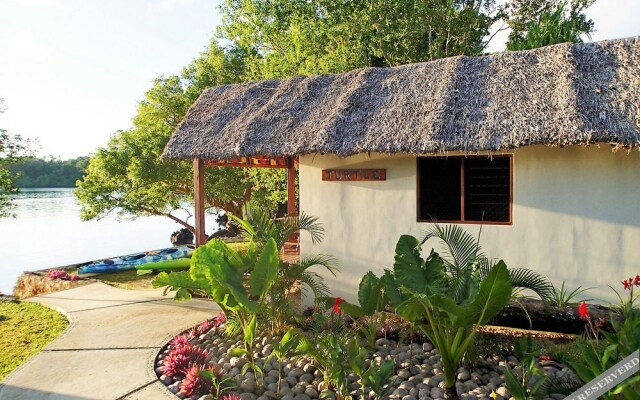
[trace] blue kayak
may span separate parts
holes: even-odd
[[[168,248],[160,250],[134,254],[125,256],[112,258],[103,260],[79,267],[77,270],[78,274],[100,273],[104,273],[135,269],[137,266],[148,263],[173,260],[190,257],[195,248],[192,244],[183,246]]]

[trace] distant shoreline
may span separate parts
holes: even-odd
[[[75,186],[53,186],[47,185],[49,186],[28,186],[18,187],[17,186],[18,190],[27,189],[74,189],[77,187]]]

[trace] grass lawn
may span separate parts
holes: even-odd
[[[136,290],[153,289],[151,282],[155,278],[156,274],[137,275],[137,270],[127,270],[129,271],[124,271],[94,275],[92,278],[99,280],[105,283],[122,289]],[[228,243],[229,247],[239,252],[246,252],[248,248],[248,242],[234,242],[232,243]]]
[[[105,273],[92,276],[92,278],[102,281],[104,283],[118,288],[132,290],[138,290],[151,289],[153,288],[151,282],[155,278],[156,274],[137,275],[137,270],[129,270],[125,271],[122,271],[110,273]]]
[[[51,309],[41,305],[27,302],[15,303],[0,300],[0,350],[0,381],[28,358],[37,353],[40,349],[53,340],[67,327],[68,321],[63,315]]]

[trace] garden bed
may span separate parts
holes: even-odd
[[[251,362],[247,356],[234,356],[229,353],[236,348],[243,348],[244,342],[241,336],[227,337],[223,333],[225,326],[211,327],[206,322],[174,338],[158,355],[155,366],[158,378],[177,397],[185,399],[213,399],[217,397],[199,391],[193,374],[185,374],[175,370],[177,355],[181,346],[192,346],[197,349],[187,354],[196,354],[205,359],[208,366],[220,374],[221,379],[228,379],[227,390],[223,393],[236,394],[243,400],[266,400],[279,398],[286,400],[310,400],[322,398],[337,398],[336,389],[326,383],[322,369],[313,359],[303,356],[284,359],[281,364],[280,375],[278,359],[272,355],[274,344],[281,340],[280,336],[255,338],[254,352],[256,365],[264,372],[256,374],[247,364]],[[364,364],[380,365],[390,359],[393,363],[393,372],[385,384],[387,394],[382,398],[408,400],[427,399],[444,399],[444,375],[439,353],[429,341],[409,342],[380,338],[375,341],[375,348]],[[461,399],[509,399],[511,395],[505,386],[504,370],[507,366],[517,372],[521,367],[516,357],[509,353],[484,355],[475,362],[458,369],[456,389]],[[546,374],[560,382],[579,387],[579,379],[569,368],[546,357],[538,363]],[[496,333],[486,333],[479,335],[479,342],[488,341],[494,349],[497,342],[505,343],[508,349],[516,337],[525,331],[505,328],[487,327],[485,331],[500,330]],[[347,376],[349,395],[354,399],[374,399],[376,395],[367,388],[363,390],[362,383],[356,374],[350,372]],[[570,336],[553,334],[553,338],[559,343],[567,342]],[[563,394],[553,393],[547,398],[556,400],[564,398]],[[544,332],[537,335],[552,343]],[[282,377],[278,394],[278,377]]]
[[[193,399],[251,400],[380,399],[409,400],[476,399],[560,399],[598,376],[638,348],[637,333],[640,316],[634,303],[633,286],[640,286],[640,275],[622,282],[629,294],[615,310],[619,313],[609,333],[605,335],[607,309],[581,302],[577,308],[570,301],[583,290],[558,289],[545,277],[525,268],[510,268],[502,261],[493,262],[481,252],[476,239],[456,226],[432,226],[423,240],[403,234],[396,245],[392,269],[366,273],[360,280],[354,302],[331,296],[321,276],[305,270],[314,265],[336,275],[335,258],[322,255],[308,256],[296,264],[284,264],[279,256],[288,237],[301,221],[291,217],[286,222],[269,220],[265,213],[253,210],[248,221],[240,221],[254,249],[243,257],[223,242],[213,240],[197,249],[189,272],[158,274],[152,285],[175,291],[176,300],[187,300],[196,294],[213,299],[230,317],[221,336],[221,316],[177,337],[159,354],[155,365],[158,378],[178,397]],[[315,300],[316,305],[303,313],[286,294],[296,280],[302,282]],[[625,400],[635,400],[639,382],[631,380],[615,388]],[[442,243],[442,255],[433,250],[424,258],[419,247],[433,237]],[[306,231],[319,243],[322,230],[312,219],[305,219]],[[513,293],[531,289],[543,302],[527,302]],[[497,322],[511,327],[482,327]],[[566,306],[552,311],[549,303]],[[576,333],[587,335],[574,341]]]
[[[569,307],[554,307],[539,300],[535,299],[522,299],[517,302],[512,302],[504,307],[491,321],[493,325],[531,330],[544,331],[550,331],[559,333],[574,334],[583,334],[585,331],[585,321],[580,318],[577,308],[577,304]],[[611,313],[610,308],[599,305],[592,304],[588,306],[591,313],[595,318],[605,317],[603,318],[608,319]],[[606,331],[612,331],[612,327],[610,322],[606,320],[600,328]]]

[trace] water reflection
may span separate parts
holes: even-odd
[[[172,232],[182,227],[165,217],[145,217],[132,220],[119,221],[114,214],[97,221],[84,222],[80,220],[80,207],[76,202],[71,189],[24,189],[15,198],[17,219],[9,218],[0,219],[0,251],[2,258],[0,265],[0,291],[10,293],[17,277],[23,270],[32,270],[65,265],[114,256],[171,246],[169,237]],[[212,230],[215,218],[211,217],[207,219],[208,232]]]

